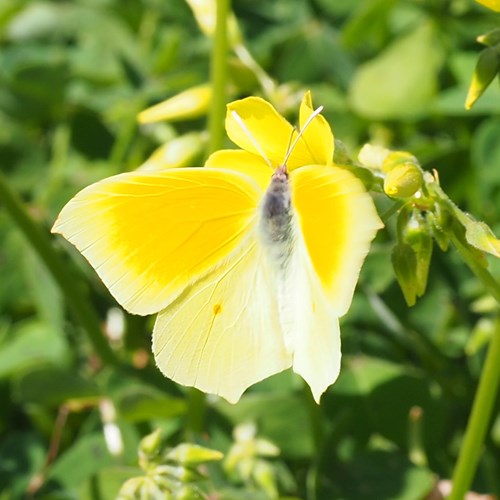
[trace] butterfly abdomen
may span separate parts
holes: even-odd
[[[271,256],[276,260],[280,266],[284,267],[288,261],[293,244],[293,214],[291,202],[291,194],[288,174],[285,166],[280,166],[272,176],[270,184],[264,196],[261,208],[261,219],[260,228],[263,239],[270,251]]]

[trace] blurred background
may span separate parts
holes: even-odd
[[[192,441],[225,453],[227,459],[206,469],[209,478],[199,488],[212,498],[233,500],[279,498],[370,500],[426,498],[438,477],[450,478],[461,442],[496,312],[494,303],[453,251],[434,250],[427,293],[409,309],[395,280],[390,257],[394,233],[391,223],[376,241],[365,265],[351,311],[343,320],[343,369],[337,383],[323,396],[321,407],[314,407],[300,380],[287,371],[252,387],[236,406],[210,396],[206,400],[158,375],[150,349],[152,318],[130,317],[120,310],[84,259],[59,237],[52,239],[69,272],[68,276],[90,305],[122,367],[100,360],[50,273],[2,205],[0,201],[0,498],[114,499],[124,481],[140,474],[136,453],[141,438],[160,427],[166,447]],[[437,169],[443,188],[457,204],[500,233],[500,89],[496,80],[469,112],[463,106],[481,47],[475,38],[500,25],[500,16],[470,0],[233,0],[233,8],[249,52],[277,84],[269,98],[293,123],[300,99],[307,88],[353,158],[365,142],[412,152],[426,169]],[[39,230],[47,234],[59,210],[76,192],[96,180],[141,166],[157,147],[184,138],[180,164],[203,165],[206,121],[203,108],[195,115],[139,126],[136,114],[148,107],[208,80],[211,40],[201,32],[185,0],[1,0],[0,5],[0,169],[11,189],[23,199]],[[497,405],[496,418],[488,435],[474,485],[476,491],[500,495],[500,419]],[[256,76],[233,57],[227,99],[262,93]],[[492,272],[500,277],[500,266],[492,261]]]

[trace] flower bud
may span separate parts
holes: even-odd
[[[272,457],[280,455],[280,449],[275,445],[269,441],[265,439],[261,438],[256,438],[254,442],[256,455],[266,457],[264,456]]]
[[[223,458],[223,454],[219,451],[206,448],[198,445],[186,443],[183,443],[170,450],[166,456],[167,459],[184,465],[196,465],[204,462],[220,460]]]
[[[494,46],[500,44],[500,28],[496,28],[484,34],[477,37],[477,41],[482,44],[488,46]]]
[[[429,227],[426,220],[419,211],[414,211],[406,226],[404,233],[404,241],[411,247],[415,254],[416,258],[416,267],[415,271],[416,287],[416,294],[418,297],[422,296],[426,288],[428,276],[433,247],[432,239]]]
[[[209,37],[213,37],[215,33],[217,13],[217,4],[216,0],[186,0],[190,7],[202,32]],[[233,47],[242,41],[242,38],[237,21],[233,13],[230,13],[227,20],[227,26],[228,38],[230,46]]]
[[[500,69],[500,59],[498,47],[488,47],[481,52],[478,59],[466,99],[465,108],[470,110],[473,105],[484,92]]]
[[[387,195],[396,198],[407,198],[412,196],[422,187],[423,177],[421,168],[413,162],[405,162],[395,166],[388,171],[384,180],[384,190]]]
[[[155,150],[151,156],[140,166],[138,170],[155,171],[170,168],[183,167],[192,164],[193,159],[200,155],[205,145],[205,134],[198,132],[191,132],[173,139],[167,142]]]
[[[416,277],[417,261],[416,255],[414,251],[409,245],[402,243],[398,243],[393,250],[391,258],[396,277],[404,296],[406,302],[408,306],[412,306],[416,303],[417,289],[417,279]]]
[[[143,438],[140,442],[138,451],[139,455],[139,464],[142,469],[146,470],[156,461],[159,456],[161,450],[162,442],[162,433],[161,429],[156,429],[155,431],[148,435]]]
[[[125,500],[139,498],[144,487],[146,479],[142,477],[136,477],[127,480],[122,486],[117,496],[117,500]]]
[[[203,84],[188,89],[139,113],[137,120],[140,124],[151,123],[166,120],[174,121],[175,120],[182,120],[194,118],[201,116],[207,113],[212,96],[212,90],[210,84]]]
[[[383,172],[388,173],[396,167],[405,164],[413,164],[419,166],[418,160],[411,154],[405,151],[389,151],[387,155],[384,158],[381,167],[380,167]]]
[[[385,160],[390,153],[390,150],[385,148],[381,146],[369,144],[365,144],[361,149],[358,155],[358,161],[366,167],[373,169],[382,169]]]

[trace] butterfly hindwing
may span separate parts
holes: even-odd
[[[203,391],[220,395],[232,402],[236,402],[247,387],[264,378],[287,368],[292,364],[291,355],[285,347],[278,316],[276,275],[265,256],[257,239],[251,238],[242,245],[241,250],[207,276],[192,284],[181,296],[158,315],[153,334],[153,349],[158,366],[166,376],[184,385],[194,386]]]
[[[334,383],[339,373],[341,356],[339,321],[334,309],[327,296],[313,267],[301,235],[297,230],[294,243],[286,268],[280,273],[280,281],[281,285],[278,299],[280,310],[280,320],[283,336],[292,347],[293,353],[293,370],[303,378],[309,385],[316,401],[319,402],[321,395],[330,385]]]

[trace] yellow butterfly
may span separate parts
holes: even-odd
[[[307,381],[317,402],[324,390],[336,380],[341,365],[339,319],[348,309],[362,262],[377,231],[382,225],[372,201],[359,180],[347,170],[333,166],[333,135],[325,119],[313,111],[310,94],[306,93],[300,109],[301,134],[283,166],[293,128],[267,101],[252,97],[229,104],[226,124],[229,137],[243,150],[225,150],[214,153],[203,168],[175,168],[158,172],[130,172],[107,178],[82,190],[64,207],[51,231],[62,234],[85,256],[118,302],[130,313],[144,315],[158,313],[153,333],[153,351],[160,370],[173,381],[221,396],[235,404],[247,387],[290,366]]]

